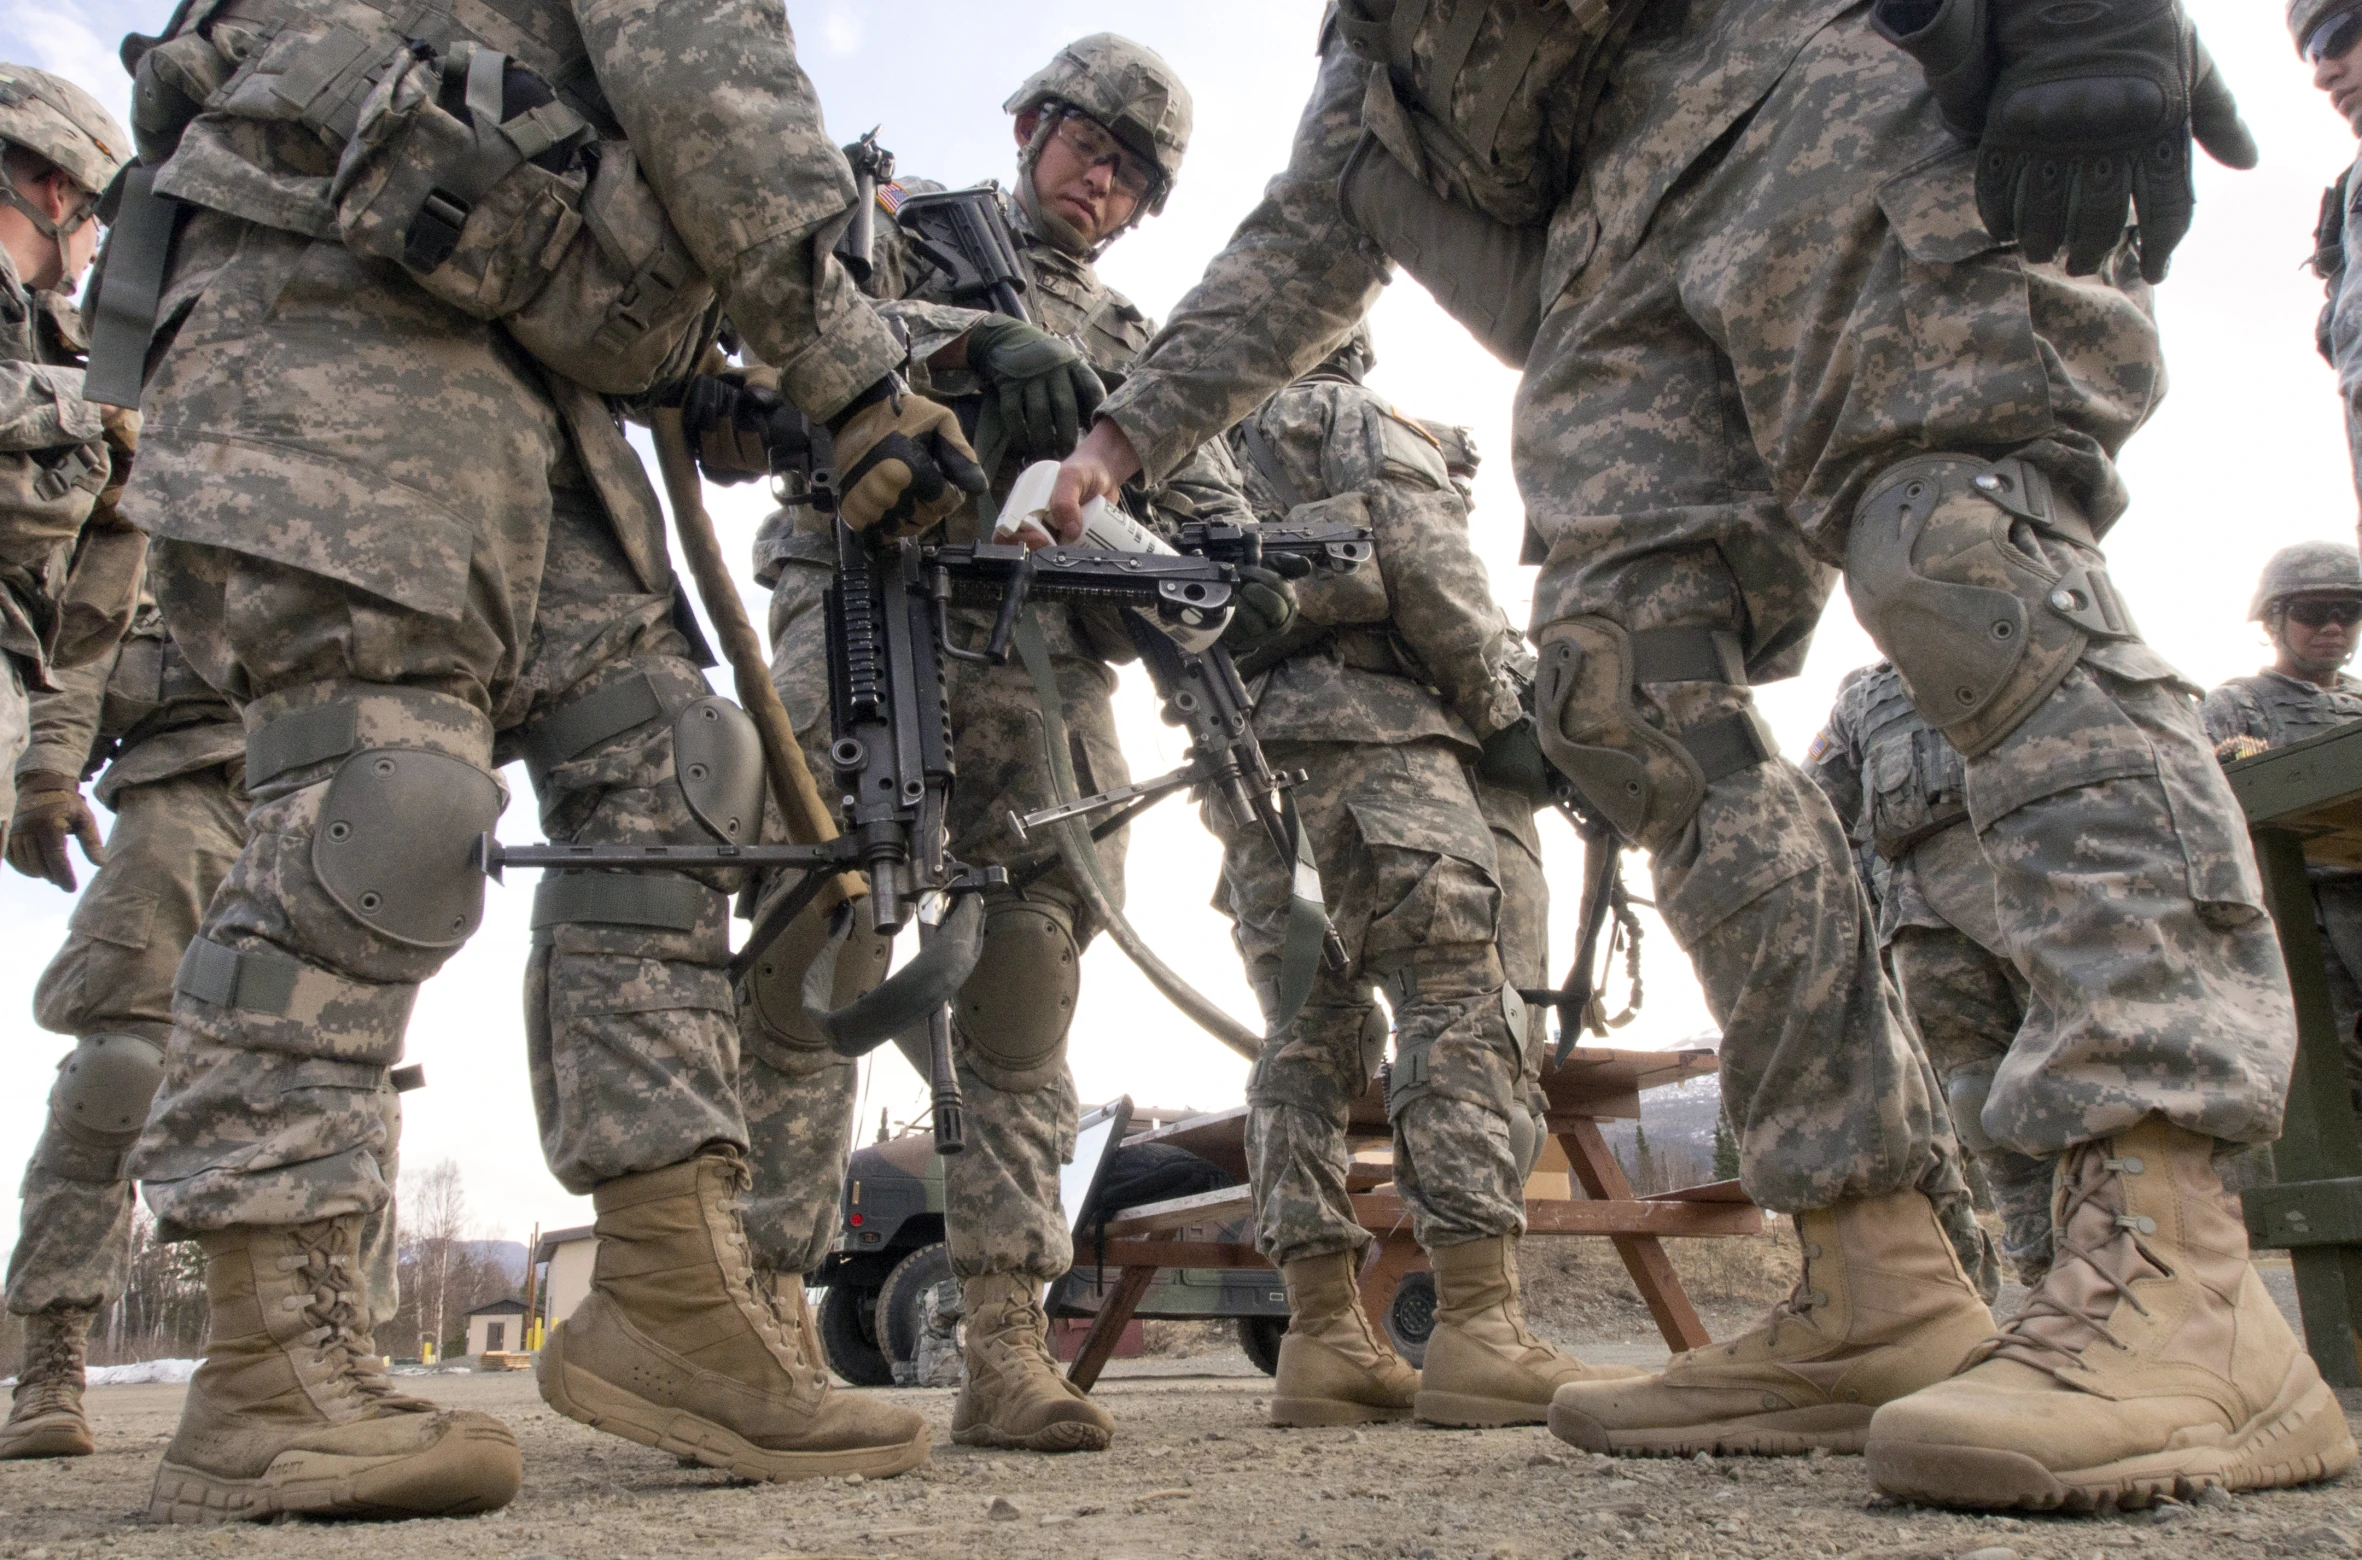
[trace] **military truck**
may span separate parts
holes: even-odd
[[[852,1154],[836,1244],[809,1284],[824,1288],[817,1311],[821,1341],[832,1370],[854,1386],[951,1385],[959,1379],[956,1328],[961,1305],[945,1242],[943,1165],[926,1130],[910,1130],[898,1137],[863,1147]],[[1062,1173],[1061,1194],[1075,1234],[1076,1267],[1051,1287],[1044,1306],[1052,1318],[1089,1318],[1104,1293],[1091,1259],[1102,1212],[1236,1184],[1238,1177],[1210,1160],[1168,1145],[1131,1141],[1132,1102],[1124,1097],[1082,1116],[1073,1162]],[[1164,1269],[1134,1313],[1142,1319],[1235,1320],[1241,1348],[1266,1374],[1276,1370],[1279,1340],[1287,1324],[1286,1296],[1276,1273],[1258,1269]],[[1237,1220],[1206,1238],[1250,1239],[1245,1220]]]

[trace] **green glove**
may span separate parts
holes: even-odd
[[[1104,385],[1073,344],[1022,321],[997,314],[980,319],[966,334],[967,363],[998,400],[1002,427],[1007,432],[1013,452],[1028,460],[1061,459],[1071,453],[1106,393]]]
[[[1557,778],[1542,750],[1534,721],[1527,716],[1485,738],[1476,771],[1479,778],[1492,785],[1526,796],[1538,807],[1556,800]]]
[[[1296,621],[1299,607],[1287,573],[1275,566],[1284,560],[1274,556],[1266,564],[1237,566],[1239,579],[1233,595],[1233,614],[1219,641],[1234,659],[1243,658],[1282,637]],[[1285,562],[1304,562],[1309,562],[1289,557]]]

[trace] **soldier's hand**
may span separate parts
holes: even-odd
[[[2053,0],[1993,0],[1996,69],[1976,163],[1976,192],[1980,214],[1995,240],[2018,242],[2025,259],[2040,263],[2062,256],[2070,275],[2096,272],[2123,237],[2128,221],[2138,221],[2141,275],[2152,284],[2164,278],[2172,252],[2189,230],[2194,212],[2193,140],[2226,167],[2253,168],[2258,153],[2233,100],[2177,0],[2123,0],[2107,5],[2062,5]]]
[[[77,842],[85,858],[94,866],[104,863],[105,853],[96,820],[74,777],[46,771],[31,771],[19,777],[18,797],[13,817],[8,821],[5,854],[9,865],[27,877],[44,878],[68,893],[77,888],[77,879],[66,849],[69,838]]]
[[[1246,656],[1280,638],[1296,621],[1299,607],[1290,580],[1310,573],[1310,560],[1291,554],[1273,554],[1260,565],[1239,565],[1239,582],[1233,594],[1233,615],[1220,637],[1220,643],[1234,658]]]
[[[1079,538],[1082,528],[1081,508],[1095,498],[1117,499],[1123,483],[1143,470],[1141,461],[1123,429],[1110,419],[1100,418],[1070,456],[1063,462],[1048,505],[1051,528],[1057,539],[1071,544]]]
[[[714,375],[692,375],[681,394],[683,429],[705,478],[724,486],[765,478],[773,468],[773,450],[782,440],[787,425],[800,417],[778,392],[778,372],[765,366]]]
[[[1028,459],[1062,459],[1075,449],[1081,431],[1106,396],[1104,384],[1071,343],[1020,320],[994,314],[979,321],[966,335],[966,362],[997,398],[1002,425],[1017,453]]]
[[[1554,798],[1553,773],[1541,747],[1533,719],[1527,716],[1485,738],[1477,768],[1478,777],[1492,785],[1516,792],[1530,799],[1537,807],[1549,804]]]
[[[856,532],[880,526],[888,536],[919,532],[954,513],[969,495],[984,492],[988,482],[953,413],[939,403],[912,393],[891,375],[861,395],[830,422],[837,464],[838,515]]]

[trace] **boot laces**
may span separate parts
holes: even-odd
[[[28,1325],[24,1357],[12,1403],[11,1420],[21,1420],[59,1411],[79,1412],[86,1348],[81,1329],[52,1322],[37,1329]]]
[[[305,1340],[338,1389],[388,1408],[426,1410],[432,1406],[398,1393],[386,1374],[361,1304],[362,1294],[354,1273],[349,1230],[341,1221],[328,1221],[292,1231],[299,1250],[280,1262],[307,1290],[301,1312],[310,1329]]]
[[[2101,1286],[2098,1305],[2119,1299],[2144,1318],[2150,1311],[2115,1267],[2133,1270],[2134,1263],[2121,1260],[2128,1254],[2157,1272],[2167,1271],[2138,1243],[2138,1235],[2155,1232],[2154,1222],[2125,1212],[2122,1205],[2123,1175],[2138,1163],[2103,1156],[2100,1177],[2088,1174],[2088,1156],[2105,1152],[2096,1144],[2070,1172],[2069,1190],[2055,1223],[2055,1256],[2049,1273],[2020,1310],[1986,1347],[1986,1357],[2005,1358],[2039,1369],[2068,1386],[2067,1371],[2088,1375],[2095,1369],[2083,1356],[2094,1343],[2104,1343],[2123,1353],[2131,1348],[2109,1326],[2104,1316],[2074,1295],[2066,1281],[2096,1278]],[[2100,1240],[2088,1243],[2075,1234],[2077,1215],[2088,1207],[2107,1216]],[[2132,1253],[2120,1249],[2129,1241]]]

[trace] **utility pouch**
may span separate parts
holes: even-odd
[[[577,209],[587,182],[581,148],[594,138],[589,126],[525,68],[484,46],[462,42],[441,58],[418,60],[381,80],[364,102],[332,187],[339,236],[358,255],[397,262],[428,292],[477,319],[499,319],[525,307],[549,281],[583,224]]]

